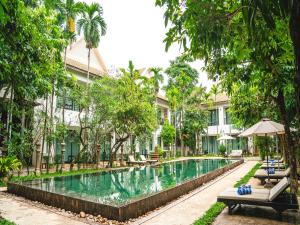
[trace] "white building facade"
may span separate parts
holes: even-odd
[[[244,138],[238,137],[242,130],[236,128],[232,122],[230,117],[229,110],[230,103],[229,99],[227,95],[223,93],[215,95],[215,99],[213,96],[213,103],[210,105],[204,105],[202,106],[208,110],[208,126],[205,132],[202,136],[201,144],[203,153],[206,154],[216,154],[219,152],[219,148],[220,144],[226,145],[228,153],[234,150],[252,151],[252,142],[249,141],[248,138]],[[233,136],[234,140],[219,141],[217,139],[225,135]]]

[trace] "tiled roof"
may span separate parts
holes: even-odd
[[[82,37],[81,39],[72,44],[67,50],[66,60],[67,66],[72,69],[77,69],[83,72],[83,73],[87,73],[88,66],[88,50],[86,47],[85,41]],[[91,49],[90,60],[91,58],[90,65],[90,70],[91,74],[98,76],[102,76],[102,75],[107,73],[107,69],[103,59],[99,52],[97,48],[93,48],[95,49]]]

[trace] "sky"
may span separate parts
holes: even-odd
[[[129,60],[132,60],[136,68],[157,67],[167,68],[169,64],[169,61],[174,59],[180,55],[180,47],[176,44],[171,47],[168,52],[165,52],[165,45],[163,42],[164,37],[167,30],[164,25],[164,20],[163,16],[164,12],[163,8],[155,7],[155,0],[83,0],[87,3],[98,2],[103,8],[104,14],[103,16],[107,24],[107,31],[106,35],[102,37],[98,48],[108,68],[127,68]],[[207,80],[207,74],[200,69],[204,66],[204,63],[200,61],[196,61],[191,65],[200,72],[199,83],[210,88],[212,82]]]

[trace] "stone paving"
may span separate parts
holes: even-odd
[[[227,208],[217,217],[213,225],[251,225],[281,225],[300,224],[300,213],[293,210],[288,210],[282,213],[282,217],[279,218],[277,213],[273,209],[265,207],[243,206],[242,208],[235,211],[233,215],[229,215]]]
[[[0,193],[0,216],[4,218],[14,222],[19,225],[86,225],[87,223],[75,220],[70,217],[58,214],[53,211],[46,210],[42,208],[37,207],[27,202],[20,201],[16,196],[16,198]]]
[[[140,225],[138,224],[149,225],[188,225],[192,224],[195,220],[202,216],[216,201],[217,195],[223,190],[228,187],[231,187],[253,167],[258,161],[249,161],[234,169],[226,173],[220,177],[202,186],[188,194],[180,198],[161,208],[150,213],[146,216],[142,218],[135,221],[134,225]]]

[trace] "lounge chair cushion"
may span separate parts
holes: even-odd
[[[251,194],[247,195],[239,195],[237,192],[237,188],[229,188],[219,194],[218,198],[221,198],[235,200],[239,200],[258,201],[268,201],[269,197],[269,192],[271,192],[267,189],[253,189]]]
[[[241,157],[243,152],[242,150],[232,150],[232,151],[229,155],[229,156],[234,157]]]
[[[281,171],[275,171],[275,174],[269,174],[269,176],[270,178],[275,177],[283,177],[281,178],[288,176],[289,176],[290,172],[290,168],[285,169],[287,170]],[[268,177],[267,171],[263,169],[258,169],[260,170],[257,170],[254,177]]]
[[[140,155],[140,157],[142,161],[146,161],[146,159],[144,155]]]
[[[135,156],[130,155],[128,156],[129,162],[136,162],[135,158],[133,157]]]
[[[281,181],[270,190],[269,201],[272,201],[280,194],[289,186],[290,182],[288,178],[284,177]]]

